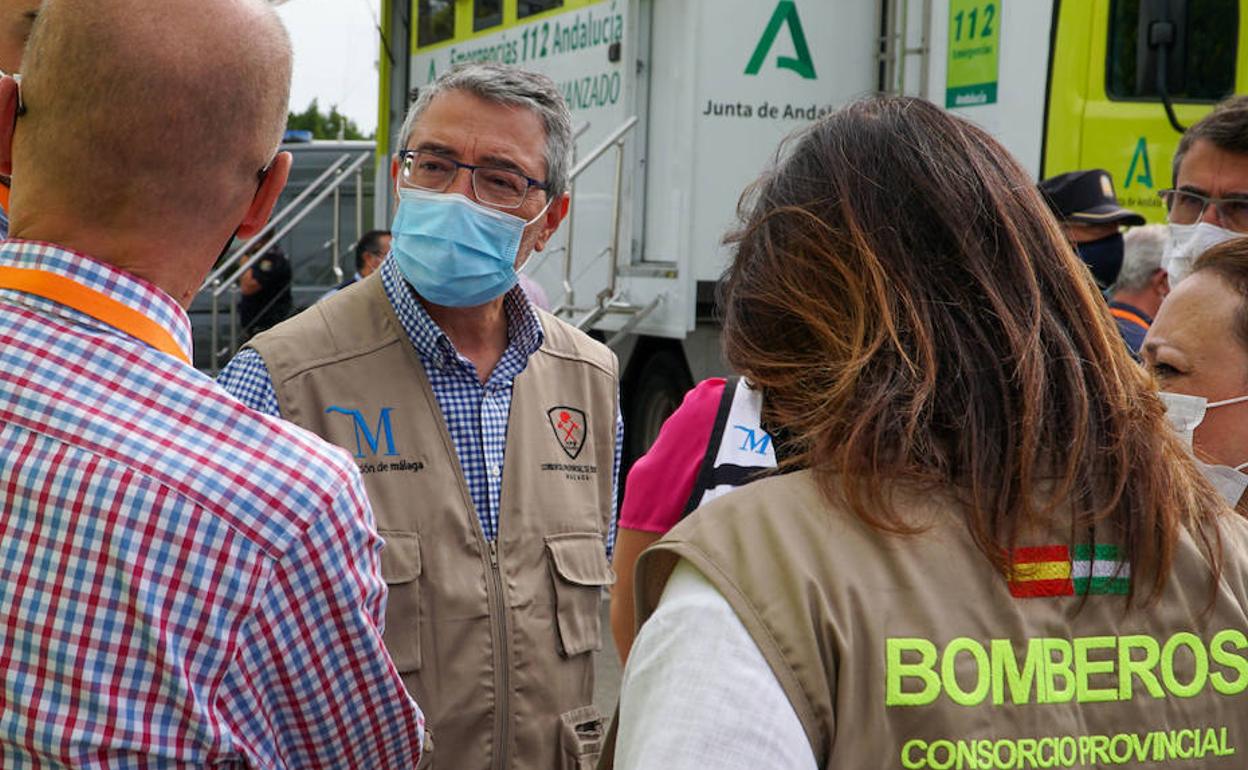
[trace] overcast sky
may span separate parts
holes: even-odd
[[[378,36],[374,20],[380,9],[380,0],[289,0],[278,9],[291,35],[295,57],[290,109],[302,111],[316,97],[323,111],[335,104],[367,134],[375,130],[377,119],[377,66]]]

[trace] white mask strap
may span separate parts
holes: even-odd
[[[1244,468],[1248,467],[1248,462],[1245,462],[1233,467],[1236,472],[1242,472]]]
[[[1248,395],[1212,402],[1206,404],[1206,409],[1213,408],[1248,401]]]

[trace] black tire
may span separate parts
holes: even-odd
[[[677,409],[686,393],[693,385],[691,376],[681,353],[669,349],[660,349],[652,352],[646,361],[640,362],[641,367],[633,381],[630,393],[625,394],[625,429],[624,464],[627,469],[652,446],[664,421]]]

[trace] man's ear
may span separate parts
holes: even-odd
[[[1165,269],[1159,268],[1150,277],[1149,282],[1154,291],[1163,299],[1168,295],[1170,288],[1168,272]]]
[[[570,194],[565,192],[561,195],[559,199],[551,203],[546,212],[542,224],[542,229],[534,244],[534,250],[542,251],[549,240],[557,230],[562,221],[566,218],[570,205]]]
[[[293,161],[293,157],[290,152],[279,152],[275,158],[260,184],[258,189],[237,232],[237,237],[245,240],[255,235],[262,229],[269,219],[281,193],[286,184]]]
[[[10,76],[5,76],[0,81],[0,175],[11,176],[12,172],[12,148],[18,108],[20,101],[20,89],[18,83]]]

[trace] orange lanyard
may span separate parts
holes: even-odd
[[[1134,323],[1146,330],[1150,329],[1150,324],[1138,315],[1129,311],[1118,308],[1110,308],[1111,316]]]
[[[57,302],[116,328],[158,350],[174,356],[188,364],[190,360],[172,335],[163,327],[152,319],[114,299],[62,276],[40,270],[0,266],[0,288],[17,290]]]

